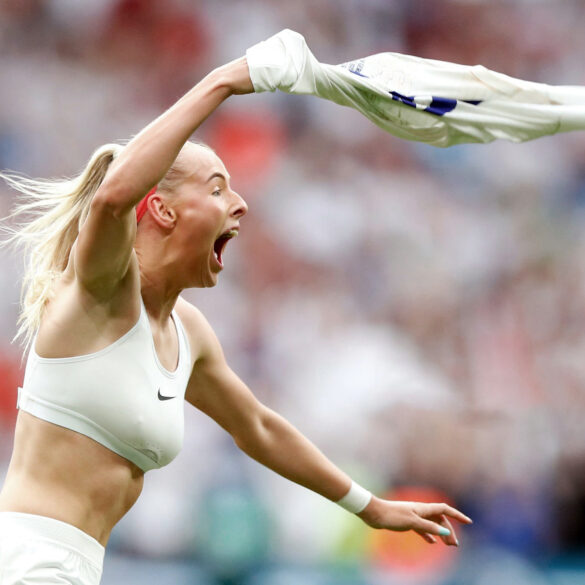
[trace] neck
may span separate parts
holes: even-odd
[[[146,309],[151,319],[163,325],[167,323],[172,311],[181,292],[181,289],[171,289],[164,286],[165,283],[161,281],[158,274],[155,279],[151,278],[141,267],[141,295]]]
[[[144,238],[137,238],[135,248],[140,268],[141,293],[144,304],[149,315],[153,319],[163,325],[167,322],[176,303],[178,297],[184,288],[176,280],[176,275],[180,272],[173,268],[173,263],[168,252],[166,243],[164,239]]]

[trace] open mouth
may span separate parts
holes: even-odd
[[[222,234],[214,243],[214,253],[217,260],[219,264],[223,267],[222,255],[229,240],[237,236],[239,231],[236,229],[231,229]]]

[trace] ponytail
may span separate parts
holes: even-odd
[[[95,151],[84,170],[77,176],[69,179],[59,179],[45,180],[31,179],[15,173],[0,173],[0,177],[11,187],[20,193],[19,201],[7,219],[21,221],[14,227],[3,227],[10,237],[3,243],[23,247],[25,262],[25,269],[21,293],[21,307],[18,323],[19,327],[15,339],[21,339],[25,348],[29,346],[39,325],[45,305],[52,297],[54,283],[66,268],[72,247],[78,235],[80,227],[88,215],[92,199],[105,176],[110,164],[124,147],[116,144],[107,144]]]

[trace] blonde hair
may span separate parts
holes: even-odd
[[[181,154],[185,148],[200,147],[216,154],[215,150],[207,144],[203,142],[190,140],[185,143],[181,151],[163,178],[158,185],[158,190],[170,193],[179,185],[190,170],[183,161]]]
[[[25,268],[21,292],[21,303],[16,339],[21,339],[25,348],[29,346],[39,325],[45,305],[52,297],[54,283],[66,268],[71,249],[78,235],[80,226],[86,218],[94,195],[104,178],[110,164],[124,147],[118,144],[107,144],[96,150],[81,173],[73,178],[51,179],[32,179],[16,173],[0,173],[0,177],[11,187],[20,193],[17,203],[6,220],[16,220],[16,225],[3,227],[3,231],[10,236],[3,242],[23,249]]]
[[[111,163],[125,147],[121,144],[106,144],[95,151],[82,172],[73,178],[57,179],[31,179],[16,173],[0,173],[0,177],[21,194],[19,200],[6,220],[24,219],[14,227],[3,225],[2,230],[10,235],[2,244],[23,248],[25,269],[22,283],[20,312],[15,340],[20,338],[26,351],[40,324],[44,308],[53,295],[53,285],[66,268],[72,247],[88,214],[93,197],[104,178]],[[183,165],[179,155],[159,184],[159,188],[171,193],[188,170]],[[200,142],[187,142],[185,146],[199,146],[214,152],[208,145]]]

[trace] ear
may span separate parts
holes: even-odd
[[[148,210],[152,219],[162,228],[166,230],[172,230],[176,224],[177,216],[175,210],[171,207],[159,196],[155,194],[148,201]]]

